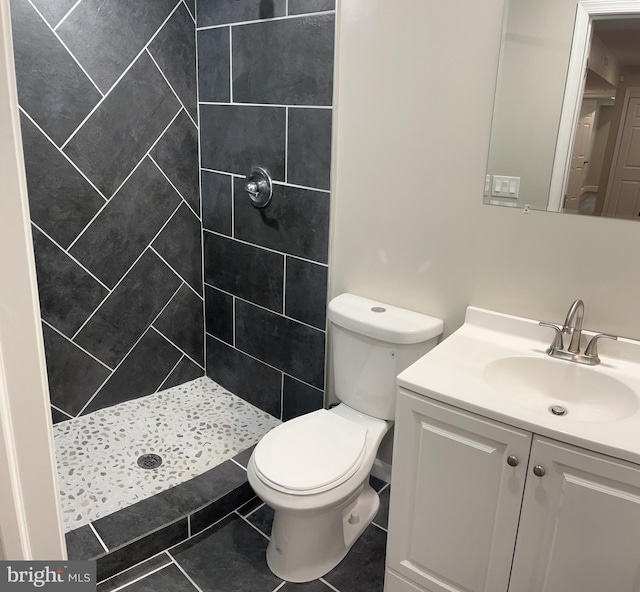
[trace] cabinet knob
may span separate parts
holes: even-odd
[[[533,469],[533,473],[538,477],[543,477],[546,473],[546,471],[544,467],[540,465],[535,465]]]
[[[509,455],[507,458],[507,464],[512,467],[516,467],[519,463],[519,459],[514,455]]]

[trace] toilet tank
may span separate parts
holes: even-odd
[[[390,420],[395,418],[396,388],[396,376],[435,346],[443,330],[443,320],[351,294],[343,294],[331,300],[328,306],[328,318],[331,324],[331,349],[334,383],[337,397],[348,406],[373,417]]]

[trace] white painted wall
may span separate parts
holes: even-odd
[[[468,304],[532,318],[562,323],[571,302],[577,297],[586,301],[585,328],[640,339],[640,316],[637,312],[640,279],[632,260],[640,250],[640,225],[627,221],[534,211],[526,215],[519,209],[482,205],[482,193],[488,149],[503,12],[502,0],[427,2],[420,0],[341,0],[339,14],[334,152],[330,296],[350,292],[440,317],[445,321],[445,337],[461,325]],[[390,463],[390,436],[382,445],[379,458]],[[606,356],[607,343],[602,343],[602,355]]]
[[[572,300],[581,297],[586,303],[585,327],[640,339],[640,316],[637,312],[640,278],[632,262],[635,253],[640,251],[640,226],[628,221],[517,210],[483,205],[481,196],[487,158],[502,19],[502,0],[430,2],[419,0],[342,0],[340,9],[335,136],[331,278],[331,296],[346,291],[442,317],[447,335],[461,325],[468,304],[524,316],[561,323]]]
[[[57,490],[57,478],[44,355],[28,209],[25,175],[22,153],[10,27],[9,0],[0,0],[0,180],[0,357],[0,535],[3,552],[8,559],[63,559],[66,554]]]

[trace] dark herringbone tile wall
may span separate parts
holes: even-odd
[[[195,3],[181,0],[11,0],[15,57],[27,179],[48,372],[54,419],[62,420],[190,380],[204,373],[203,283],[198,160]]]

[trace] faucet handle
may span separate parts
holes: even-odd
[[[552,323],[540,321],[538,325],[553,328],[555,331],[554,337],[552,343],[548,349],[547,349],[546,353],[552,355],[555,351],[564,349],[562,330],[559,326]]]
[[[593,336],[585,349],[584,356],[590,359],[592,364],[598,364],[600,361],[598,354],[597,347],[597,341],[600,339],[605,339],[618,340],[617,336],[601,333]]]

